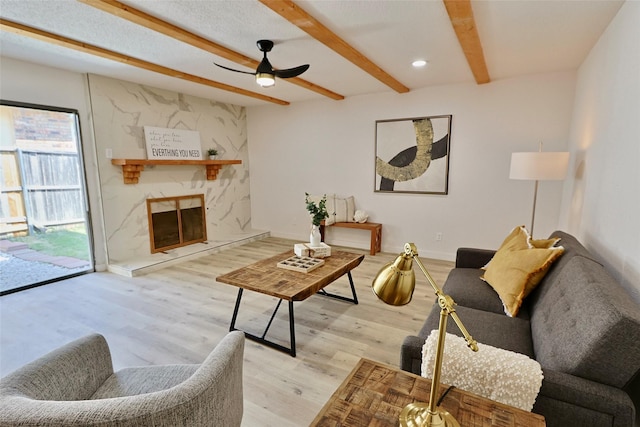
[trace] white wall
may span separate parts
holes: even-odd
[[[539,141],[543,141],[545,151],[566,151],[574,95],[575,75],[571,73],[553,73],[492,82],[486,85],[464,84],[433,87],[402,94],[388,93],[348,98],[342,101],[325,100],[300,103],[286,107],[274,106],[251,107],[247,109],[251,170],[252,220],[254,228],[271,230],[272,235],[308,241],[309,220],[304,205],[304,193],[336,193],[343,196],[355,195],[357,208],[369,212],[369,221],[383,223],[383,252],[400,252],[405,241],[414,241],[423,256],[452,260],[459,246],[496,247],[513,227],[522,224],[530,225],[534,182],[508,180],[510,156],[513,151],[537,151]],[[374,192],[375,120],[424,116],[453,114],[450,153],[449,195],[391,194]],[[535,228],[536,236],[546,236],[558,227],[562,182],[540,182]],[[336,229],[328,231],[330,243],[369,248],[369,235],[359,230]],[[435,241],[436,232],[444,233],[442,241]]]
[[[79,114],[85,166],[93,231],[96,270],[106,270],[106,263],[105,242],[102,230],[102,204],[99,191],[95,147],[92,124],[88,88],[85,75],[25,62],[10,58],[2,57],[0,61],[0,97],[5,100],[73,109],[77,110]]]
[[[569,171],[570,178],[565,184],[562,211],[562,226],[574,234],[605,263],[609,270],[629,291],[636,300],[640,302],[640,56],[638,45],[640,38],[640,2],[626,1],[580,68],[577,79],[575,107],[570,134],[570,149],[573,161]]]

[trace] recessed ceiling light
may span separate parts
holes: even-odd
[[[427,61],[425,60],[416,60],[412,62],[412,66],[416,68],[418,68],[423,67],[427,65]]]

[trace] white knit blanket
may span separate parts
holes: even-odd
[[[522,354],[509,351],[478,343],[479,352],[474,352],[468,348],[465,340],[461,337],[447,333],[441,372],[441,382],[445,383],[499,402],[528,411],[532,409],[541,386],[543,378],[542,370],[538,362]],[[437,344],[438,330],[433,330],[423,346],[422,377],[432,378],[433,369]]]

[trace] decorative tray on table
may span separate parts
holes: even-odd
[[[316,269],[322,266],[325,262],[324,260],[320,259],[303,256],[293,256],[277,263],[277,267],[294,271],[302,272],[307,273]]]

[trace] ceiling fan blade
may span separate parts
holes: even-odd
[[[221,68],[232,71],[246,74],[255,75],[255,72],[250,72],[239,70],[234,69],[218,64],[214,62],[214,66],[215,65]]]
[[[300,66],[288,69],[280,70],[274,70],[275,77],[276,76],[280,78],[289,78],[296,77],[308,70],[309,66],[309,64],[305,64]]]
[[[308,70],[310,66],[307,64],[288,69],[278,70],[274,70],[270,62],[267,57],[267,53],[273,48],[274,43],[269,40],[259,40],[257,43],[259,50],[263,53],[263,57],[255,72],[250,72],[233,69],[216,63],[214,62],[215,65],[226,70],[257,76],[257,83],[264,87],[273,85],[275,77],[286,79],[296,77]],[[261,82],[260,79],[265,79],[266,81]],[[266,84],[268,81],[269,85]]]

